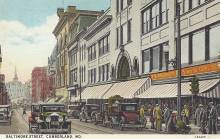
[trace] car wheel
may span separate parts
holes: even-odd
[[[122,132],[124,129],[124,127],[120,124],[119,123],[119,127]]]

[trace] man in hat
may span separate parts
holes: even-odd
[[[165,130],[167,130],[167,127],[169,119],[171,114],[170,110],[167,105],[165,105],[164,114],[163,115],[165,123]]]
[[[200,105],[200,112],[199,119],[200,127],[202,128],[198,129],[204,134],[207,134],[206,130],[207,120],[207,111],[206,111],[204,106],[201,104]]]
[[[162,113],[159,105],[157,103],[156,106],[154,110],[154,115],[156,122],[156,130],[158,131],[162,131]]]
[[[195,126],[196,124],[199,128],[200,126],[200,115],[202,104],[199,104],[197,108],[196,107],[195,116]]]
[[[218,118],[217,113],[217,109],[215,107],[213,102],[210,102],[209,105],[208,120],[208,133],[211,134],[217,134],[216,130],[217,116]]]
[[[139,114],[141,123],[144,124],[145,113],[144,106],[143,104],[140,109],[140,110]]]
[[[155,128],[154,123],[155,122],[154,115],[154,108],[152,104],[149,104],[149,108],[150,118],[151,125],[151,129],[154,129]]]
[[[184,105],[184,109],[183,109],[181,114],[184,122],[186,125],[189,125],[189,110],[187,105]]]

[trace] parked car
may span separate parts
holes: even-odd
[[[11,124],[11,109],[10,105],[0,105],[0,123],[6,123]]]
[[[80,118],[79,116],[80,121],[84,121],[83,120],[86,122],[89,120],[93,122],[95,122],[95,120],[96,114],[100,112],[100,106],[96,104],[85,104],[82,108],[80,114]]]
[[[114,128],[115,127],[119,127],[120,130],[124,130],[124,128],[136,128],[136,130],[141,130],[145,127],[144,126],[140,121],[138,111],[138,107],[137,103],[118,103],[116,104],[111,105],[113,106],[109,106],[109,110],[108,115],[110,119],[110,127]]]
[[[40,104],[40,113],[39,118],[37,121],[37,125],[38,125],[37,129],[37,133],[57,133],[61,134],[66,133],[70,134],[71,132],[71,122],[68,118],[67,120],[67,113],[64,104]]]
[[[40,108],[39,104],[32,104],[31,107],[31,114],[28,119],[29,125],[29,130],[30,134],[32,132],[34,131],[32,130],[37,128],[37,121],[39,118]]]
[[[80,112],[81,106],[79,105],[68,105],[68,110],[67,111],[69,119],[71,117],[72,117],[76,119],[79,119]]]

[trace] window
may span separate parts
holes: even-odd
[[[131,41],[131,20],[128,20],[128,21],[118,28],[117,29],[116,33],[117,31],[116,37],[117,35],[117,49],[122,43],[123,45],[126,44]]]
[[[127,37],[129,36],[127,35],[128,29],[127,24],[123,24],[125,25],[122,25],[122,44],[123,44],[127,43],[128,39]]]
[[[109,52],[109,35],[106,36],[100,40],[99,41],[99,56],[101,56]]]
[[[192,40],[193,58],[192,57],[193,61],[193,62],[204,61],[205,59],[205,31],[203,30],[195,33],[193,33]]]
[[[160,57],[159,59],[160,51],[159,47],[155,47],[152,49],[153,55],[153,59],[152,64],[153,62],[152,67],[153,70],[158,70],[159,68],[159,61]]]
[[[89,83],[96,83],[96,68],[89,70],[89,73],[88,71],[89,77],[88,75],[89,79]]]
[[[162,69],[166,69],[166,64],[168,63],[166,63],[169,57],[169,52],[164,51],[167,50],[169,50],[169,46],[166,44],[162,44]],[[167,54],[167,58],[166,56]]]
[[[91,46],[88,48],[88,61],[92,61],[92,60],[96,59],[96,45],[95,44]]]
[[[188,64],[189,62],[189,36],[184,36],[186,37],[182,37],[181,40],[181,63],[184,64]]]
[[[207,1],[209,0],[177,0],[180,4],[180,9],[181,7],[180,11],[180,15],[181,14],[185,13],[191,9],[195,8],[201,5]]]
[[[149,50],[144,50],[143,53],[143,71],[144,73],[148,73],[150,70],[150,50],[148,49]]]
[[[127,40],[128,42],[131,41],[131,20],[129,20],[127,26]]]
[[[210,52],[209,56],[210,54],[210,59],[220,59],[220,43],[219,39],[220,33],[220,24],[213,26],[210,28],[210,38],[209,36],[210,42],[210,46],[209,50]]]
[[[158,0],[157,2],[150,6],[146,9],[142,11],[142,34],[144,34],[158,27],[159,26],[164,24],[168,22],[168,9],[167,0]]]

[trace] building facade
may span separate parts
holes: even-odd
[[[11,101],[11,102],[16,103],[18,103],[18,101],[24,102],[25,101],[28,99],[28,95],[27,91],[31,90],[27,88],[25,84],[24,84],[20,81],[19,81],[16,69],[15,70],[14,77],[12,81],[6,83],[6,87],[7,91],[9,94]]]
[[[68,62],[69,64],[68,49],[69,44],[70,46],[71,40],[75,39],[77,33],[84,29],[95,21],[96,21],[97,17],[101,15],[104,12],[93,11],[81,10],[77,10],[75,6],[68,6],[67,10],[65,12],[64,9],[59,9],[57,10],[57,14],[59,18],[59,21],[56,26],[53,32],[55,36],[57,39],[57,52],[56,73],[56,96],[60,96],[64,98],[63,100],[67,99],[68,97],[68,93],[67,89],[69,86],[69,67]]]
[[[182,66],[182,95],[189,102],[188,98],[194,95],[190,90],[190,82],[194,75],[199,78],[200,85],[200,89],[198,93],[199,101],[208,100],[219,100],[220,96],[220,42],[217,40],[220,35],[220,3],[216,0],[142,0],[138,1],[126,0],[112,0],[110,8],[90,26],[86,29],[78,32],[75,38],[70,38],[70,43],[68,49],[69,53],[68,60],[70,74],[69,72],[70,93],[77,96],[72,101],[76,101],[80,99],[104,99],[117,94],[129,99],[133,98],[146,99],[152,99],[154,103],[166,103],[170,99],[175,107],[177,91],[176,53],[177,49],[177,7],[180,7],[181,62]]]
[[[47,67],[35,67],[32,71],[32,82],[31,80],[32,88],[32,102],[36,103],[37,102],[44,102],[46,101],[48,96],[50,96],[49,87],[49,81],[47,71]]]

